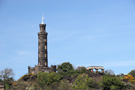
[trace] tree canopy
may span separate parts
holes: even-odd
[[[128,74],[133,76],[135,79],[135,70],[133,70],[128,73]]]
[[[62,65],[58,65],[58,72],[62,72],[67,73],[73,70],[74,70],[72,64],[68,63],[70,62],[66,62],[64,63],[60,64]]]
[[[125,88],[125,84],[123,83],[121,79],[115,76],[108,75],[104,75],[102,79],[102,84],[101,85],[103,88],[103,90],[108,90],[112,89],[117,90],[121,90]]]
[[[10,79],[8,78],[13,78],[14,77],[14,73],[12,69],[10,68],[5,68],[5,69],[0,71],[0,79],[5,80],[3,81]]]

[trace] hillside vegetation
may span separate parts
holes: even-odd
[[[5,84],[6,90],[135,90],[135,70],[132,70],[129,74],[125,75],[121,74],[122,75],[115,75],[110,71],[105,71],[105,73],[97,72],[91,72],[84,67],[79,68],[75,69],[73,69],[73,65],[68,62],[66,62],[57,66],[57,70],[56,74],[55,72],[48,73],[44,72],[40,72],[36,75],[37,74],[32,74],[30,73],[23,76],[19,79],[20,80],[15,81],[10,77],[9,76],[7,80],[4,80],[1,76],[1,82],[2,80]]]

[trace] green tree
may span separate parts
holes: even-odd
[[[8,80],[9,78],[13,78],[14,76],[13,70],[10,68],[5,68],[5,69],[0,71],[0,79],[2,79],[4,81]]]
[[[79,73],[86,73],[87,69],[84,67],[78,67],[77,70],[81,72]]]
[[[10,89],[10,86],[13,84],[11,83],[15,80],[13,79],[14,75],[13,70],[10,68],[5,68],[5,69],[0,71],[0,79],[4,82],[6,90]]]
[[[9,84],[5,83],[5,89],[7,90],[11,89],[9,87]]]
[[[87,74],[80,74],[76,79],[72,88],[75,89],[87,89],[88,88],[86,84],[87,81],[88,83],[89,78]]]
[[[128,73],[128,74],[133,76],[135,79],[135,70],[132,70],[132,71]]]
[[[67,73],[73,70],[74,70],[72,64],[68,63],[70,62],[66,62],[64,63],[60,64],[62,65],[58,65],[58,72],[62,72]]]
[[[59,82],[61,82],[59,81],[63,78],[62,77],[59,73],[51,72],[53,73],[39,72],[37,75],[37,81],[40,87],[44,88],[46,86],[50,86],[55,84]]]
[[[38,90],[37,86],[35,82],[33,82],[31,86],[31,88],[30,86],[28,90]]]
[[[37,75],[37,81],[40,87],[44,88],[47,83],[46,80],[47,82],[47,75],[48,73],[43,72],[39,72]]]
[[[101,88],[99,82],[96,82],[93,78],[89,78],[86,83],[86,86],[90,89],[100,89]]]
[[[115,89],[120,90],[121,90],[125,88],[125,86],[121,79],[117,77],[108,75],[104,75],[102,79],[102,84],[101,85],[103,88],[103,90],[108,90],[113,89],[117,90]]]
[[[58,90],[71,90],[71,85],[70,85],[68,80],[61,80],[61,82],[59,84]]]
[[[16,88],[18,90],[26,90],[26,89],[29,85],[29,83],[27,82],[18,82]],[[13,90],[15,90],[14,88]]]

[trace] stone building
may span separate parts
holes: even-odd
[[[104,73],[104,69],[103,66],[89,66],[91,67],[87,67],[86,69],[91,71],[92,73],[95,68],[96,72],[98,72],[99,68],[102,72],[103,73]]]
[[[1,83],[0,81],[0,90],[5,90],[4,87],[4,83]]]
[[[46,31],[46,24],[44,24],[43,19],[44,19],[42,16],[42,22],[40,25],[39,23],[40,31],[38,34],[38,65],[35,65],[35,67],[32,67],[28,66],[28,73],[33,73],[37,74],[39,71],[44,72],[56,72],[56,65],[51,65],[51,67],[48,67],[48,58],[47,43],[47,37],[48,33]]]

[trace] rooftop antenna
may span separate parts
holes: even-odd
[[[44,18],[42,13],[42,23],[40,24],[44,24]]]

